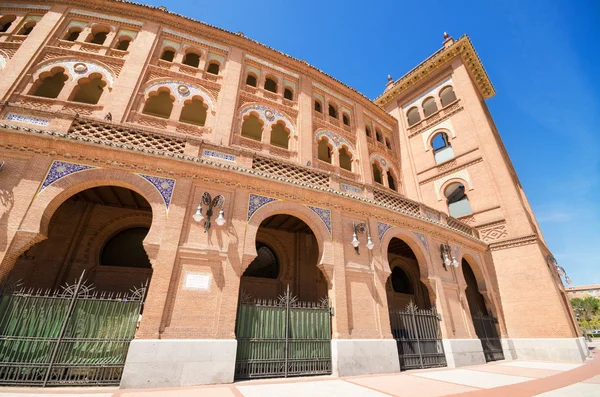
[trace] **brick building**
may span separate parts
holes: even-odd
[[[97,0],[56,0],[40,2],[7,2],[0,4],[0,207],[0,277],[34,288],[57,288],[78,278],[83,271],[99,291],[125,292],[150,280],[141,320],[123,369],[122,387],[189,385],[232,381],[239,354],[236,325],[240,305],[247,299],[277,299],[289,289],[298,301],[330,306],[330,329],[327,333],[327,371],[340,375],[392,372],[403,369],[402,335],[388,314],[411,304],[435,314],[439,341],[433,348],[451,366],[478,364],[494,358],[583,361],[586,352],[554,262],[485,103],[495,91],[468,37],[445,37],[444,46],[400,79],[390,82],[374,102],[313,66],[236,34],[157,8],[121,1]],[[493,319],[483,331],[476,325],[483,318]],[[492,352],[493,333],[500,346]]]
[[[584,298],[588,296],[592,296],[595,297],[600,298],[600,284],[593,284],[591,285],[583,286],[579,286],[565,287],[566,294],[568,299],[577,298]]]

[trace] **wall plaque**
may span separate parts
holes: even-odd
[[[190,272],[186,272],[184,280],[184,289],[191,290],[210,291],[211,282],[212,276],[210,273]]]

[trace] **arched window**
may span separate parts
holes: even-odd
[[[383,144],[383,136],[382,132],[378,129],[376,129],[376,139],[378,142],[382,142]]]
[[[206,121],[207,113],[207,105],[205,105],[203,99],[197,96],[191,99],[184,102],[184,106],[181,113],[179,120],[181,122],[200,126],[204,126]]]
[[[106,82],[102,80],[102,75],[97,74],[93,74],[88,77],[80,79],[77,86],[74,89],[71,101],[90,104],[97,104],[103,92]]]
[[[215,62],[210,62],[207,69],[207,73],[217,75],[219,74],[220,66],[219,64]]]
[[[348,149],[346,147],[342,146],[339,150],[339,162],[340,168],[350,171],[352,171],[352,156]]]
[[[0,33],[3,33],[8,31],[12,24],[16,19],[16,15],[4,15],[4,16],[0,18]]]
[[[92,29],[92,34],[91,32],[86,41],[90,43],[99,45],[103,45],[106,40],[108,34],[110,30],[108,27],[104,26],[97,26]]]
[[[399,267],[395,266],[392,271],[391,276],[391,280],[393,291],[397,293],[410,294],[414,294],[414,290],[409,278],[405,271]]]
[[[397,189],[395,180],[390,170],[388,170],[387,174],[388,186],[390,189],[396,191]]]
[[[40,76],[41,82],[38,82],[39,85],[34,85],[33,91],[32,95],[41,97],[50,98],[57,98],[63,88],[68,77],[64,72],[64,69],[60,68],[56,68],[51,71],[50,74],[44,77]]]
[[[390,140],[389,138],[385,138],[385,143],[387,148],[391,150],[392,149]]]
[[[100,262],[102,266],[116,266],[142,268],[152,268],[151,264],[143,245],[143,241],[147,234],[149,229],[145,227],[135,227],[123,230],[111,237],[104,246],[102,250]]]
[[[372,134],[371,130],[369,126],[365,126],[365,132],[367,137],[372,137]]]
[[[262,136],[263,124],[255,114],[251,114],[245,118],[242,124],[242,128],[241,135],[244,137],[255,140],[260,141],[262,140]]]
[[[373,163],[372,165],[373,177],[375,182],[379,184],[383,185],[382,175],[382,171],[380,167],[379,167],[377,163]]]
[[[63,39],[67,41],[69,41],[73,42],[77,40],[82,30],[80,27],[73,27],[67,31]]]
[[[455,217],[459,217],[470,214],[472,213],[472,209],[468,198],[465,192],[465,186],[460,183],[456,182],[451,184],[446,188],[445,193],[447,200],[449,211],[450,216]]]
[[[33,29],[36,25],[36,23],[35,21],[31,21],[29,22],[28,22],[24,25],[23,26],[19,32],[18,35],[22,35],[26,36],[30,34]]]
[[[289,88],[286,87],[284,90],[284,98],[288,100],[293,100],[293,91]]]
[[[350,124],[350,119],[348,115],[344,113],[343,112],[342,118],[343,124],[349,126]]]
[[[332,162],[332,151],[329,145],[329,142],[327,138],[323,137],[319,140],[318,145],[318,159],[327,163],[331,164]]]
[[[194,52],[188,52],[185,56],[182,63],[189,66],[197,68],[199,66],[200,62],[200,55]]]
[[[252,86],[253,87],[257,87],[257,80],[256,76],[252,75],[253,74],[248,74],[246,80],[246,85]]]
[[[278,258],[273,250],[265,244],[258,242],[256,244],[257,257],[253,260],[245,271],[243,276],[250,277],[254,277],[272,279],[276,279],[279,274],[279,269]]]
[[[124,38],[119,39],[118,43],[116,47],[117,50],[126,51],[127,51],[131,42],[131,38],[127,37],[122,37]]]
[[[424,117],[428,117],[438,111],[437,105],[434,98],[432,97],[428,97],[423,103],[423,109]]]
[[[174,98],[168,89],[159,89],[159,91],[154,92],[150,93],[150,96],[147,101],[144,107],[143,112],[145,114],[163,118],[169,119],[172,111],[173,106]]]
[[[289,131],[287,130],[283,121],[279,121],[278,123],[272,125],[270,141],[271,145],[283,148],[288,150]]]
[[[448,137],[446,133],[440,132],[433,137],[432,142],[432,146],[436,163],[439,164],[454,158],[453,150],[449,142]]]
[[[442,107],[444,107],[453,102],[457,100],[457,98],[452,86],[448,86],[441,90],[440,95],[440,99]]]
[[[174,51],[170,49],[164,49],[160,58],[160,59],[169,62],[173,62],[175,55],[175,51]]]
[[[265,80],[264,87],[265,90],[268,91],[275,93],[277,92],[277,82],[272,78],[267,77]]]
[[[407,112],[408,123],[409,127],[421,121],[421,118],[417,107],[413,107]]]
[[[320,102],[316,100],[315,100],[314,104],[314,108],[316,112],[322,113],[322,106]]]
[[[338,112],[335,106],[331,104],[329,104],[328,107],[328,112],[329,116],[337,119],[338,117]]]

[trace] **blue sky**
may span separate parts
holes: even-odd
[[[598,154],[600,147],[600,100],[600,2],[595,0],[562,0],[430,1],[426,2],[374,1],[260,1],[139,0],[151,5],[167,5],[169,10],[236,32],[241,31],[249,37],[314,65],[373,99],[383,91],[388,73],[397,79],[441,47],[445,30],[456,38],[465,33],[470,36],[498,94],[487,102],[549,247],[576,285],[600,283],[600,161]]]

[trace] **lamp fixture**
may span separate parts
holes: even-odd
[[[211,225],[211,218],[213,214],[213,208],[220,208],[219,214],[215,222],[219,226],[224,225],[226,221],[224,215],[224,205],[225,199],[223,195],[218,195],[213,198],[211,196],[207,191],[202,194],[201,200],[196,212],[193,216],[194,221],[199,222],[204,219],[203,210],[203,206],[207,206],[206,215],[206,219],[204,225],[205,233],[210,229]]]
[[[568,276],[564,268],[558,264],[555,258],[552,254],[548,254],[547,259],[548,265],[553,266],[559,277],[564,277],[565,281],[567,284],[571,284],[572,282],[570,278]]]
[[[443,261],[442,263],[445,269],[445,270],[449,270],[447,268],[451,266],[457,268],[459,267],[459,263],[455,257],[452,252],[452,250],[448,243],[441,243],[440,248],[441,256]]]
[[[368,226],[366,223],[353,223],[353,237],[351,243],[359,255],[359,247],[360,243],[358,239],[358,234],[367,234],[367,242],[366,247],[370,250],[374,249],[374,244],[372,240]]]

